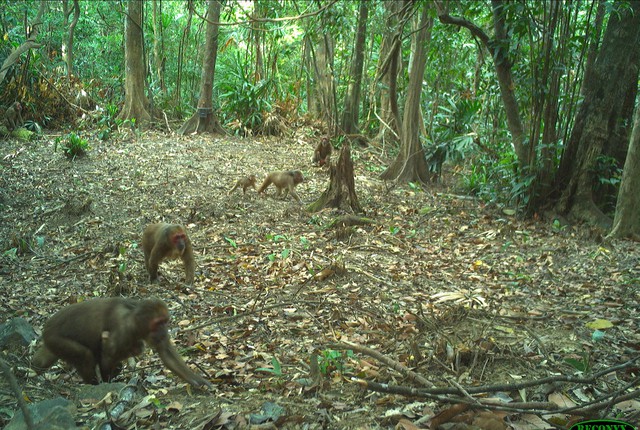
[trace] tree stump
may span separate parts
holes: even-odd
[[[330,166],[330,182],[329,186],[322,194],[317,201],[309,205],[307,210],[311,212],[316,212],[326,207],[349,209],[356,213],[363,213],[363,210],[359,203],[355,190],[353,163],[351,159],[350,146],[349,142],[345,139],[336,164]]]

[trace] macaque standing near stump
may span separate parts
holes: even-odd
[[[302,173],[298,170],[287,170],[289,171],[272,172],[268,174],[258,191],[258,193],[263,193],[269,185],[274,184],[277,189],[276,197],[279,197],[284,189],[284,198],[290,193],[298,202],[302,202],[294,190],[295,186],[303,182],[304,180]]]
[[[183,226],[175,224],[158,223],[148,225],[144,231],[142,239],[142,246],[145,259],[145,263],[151,282],[156,281],[158,276],[158,267],[161,261],[165,259],[181,259],[184,265],[186,277],[186,282],[190,284],[194,283],[195,262],[192,248],[190,240]]]
[[[40,373],[53,365],[58,359],[62,359],[75,367],[85,383],[98,384],[97,365],[103,382],[107,382],[119,374],[122,367],[120,363],[128,358],[141,354],[146,343],[157,352],[165,366],[191,385],[198,386],[211,386],[210,382],[191,370],[176,351],[167,331],[169,315],[166,305],[159,299],[138,300],[121,298],[100,298],[66,306],[48,319],[43,328],[43,344],[33,358],[33,367]]]
[[[21,103],[16,101],[6,110],[4,114],[4,119],[5,117],[7,123],[11,130],[14,130],[20,126],[24,123],[21,113],[22,107]]]
[[[312,160],[312,164],[319,166],[323,166],[329,162],[332,150],[332,146],[328,138],[325,137],[319,142],[314,151],[314,155]]]
[[[256,179],[257,180],[255,175],[250,175],[245,177],[238,180],[235,184],[229,191],[227,195],[229,195],[238,188],[242,186],[243,194],[245,194],[247,189],[250,187],[254,189],[255,190]]]

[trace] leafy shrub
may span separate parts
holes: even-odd
[[[245,67],[239,54],[233,63],[227,67],[227,73],[220,78],[218,89],[220,93],[221,105],[224,113],[228,115],[227,120],[236,120],[240,123],[242,128],[249,129],[255,134],[262,132],[263,118],[264,114],[271,111],[271,104],[267,101],[273,85],[273,80],[260,80],[256,82],[250,72],[251,67]]]
[[[87,140],[80,137],[73,132],[64,137],[59,137],[56,139],[55,146],[54,150],[57,150],[58,144],[61,144],[62,149],[66,156],[71,159],[85,155],[87,150],[89,149],[89,145]]]

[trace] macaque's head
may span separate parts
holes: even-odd
[[[255,184],[257,179],[255,175],[253,174],[251,175],[249,175],[248,178],[247,178],[250,184]]]
[[[166,306],[162,301],[155,299],[148,299],[141,302],[136,312],[139,323],[147,326],[148,334],[147,339],[152,346],[156,345],[164,340],[168,335],[169,312]]]
[[[304,180],[304,178],[301,172],[302,171],[297,170],[295,171],[292,172],[292,173],[294,180],[294,184],[297,184],[295,185],[302,183]]]
[[[177,230],[171,234],[171,241],[172,243],[179,252],[181,254],[183,253],[186,245],[186,234],[181,230]]]

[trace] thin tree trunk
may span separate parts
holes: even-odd
[[[220,22],[221,3],[217,0],[209,0],[207,15],[206,44],[204,51],[200,87],[200,97],[197,110],[188,121],[183,124],[177,132],[180,135],[206,132],[223,134],[224,132],[220,124],[216,113],[213,109],[213,87],[217,57],[219,25],[213,23]]]
[[[187,6],[188,10],[188,15],[187,22],[182,35],[179,45],[177,63],[177,74],[175,86],[175,90],[176,92],[174,98],[175,102],[179,102],[181,98],[181,94],[182,78],[184,63],[184,52],[190,33],[193,14],[193,0],[188,0]]]
[[[493,56],[494,65],[507,120],[507,125],[512,137],[512,142],[522,172],[529,164],[529,152],[525,142],[524,131],[515,92],[515,85],[512,75],[512,64],[508,56],[510,41],[505,23],[506,12],[505,7],[506,3],[501,0],[492,0],[493,21],[495,37],[491,39],[483,30],[473,23],[463,18],[454,17],[449,14],[445,3],[440,0],[434,0],[438,13],[439,20],[443,23],[456,25],[467,28],[472,34],[480,40]]]
[[[80,8],[78,0],[73,0],[73,19],[70,24],[68,32],[68,36],[66,58],[67,75],[69,82],[73,74],[73,62],[74,34],[75,28],[78,22],[80,13]]]
[[[366,31],[368,15],[368,0],[360,0],[358,23],[358,27],[354,49],[354,61],[350,73],[350,81],[347,90],[347,94],[345,98],[345,108],[343,112],[342,123],[342,128],[344,133],[349,134],[357,133],[359,129],[358,124],[360,96],[362,81],[362,75],[364,60],[364,53],[366,38]]]
[[[153,0],[152,10],[153,18],[153,24],[154,40],[153,44],[154,54],[154,65],[158,86],[162,94],[166,96],[167,91],[164,74],[165,63],[164,50],[163,17],[162,19],[162,0]]]
[[[414,53],[407,92],[407,96],[401,130],[401,146],[399,154],[395,160],[381,175],[381,179],[394,179],[405,182],[416,182],[427,183],[430,179],[424,152],[419,136],[421,128],[420,111],[420,100],[422,92],[422,85],[426,63],[426,51],[430,38],[432,23],[428,8],[424,6],[419,26],[420,30],[416,34],[416,52]]]

